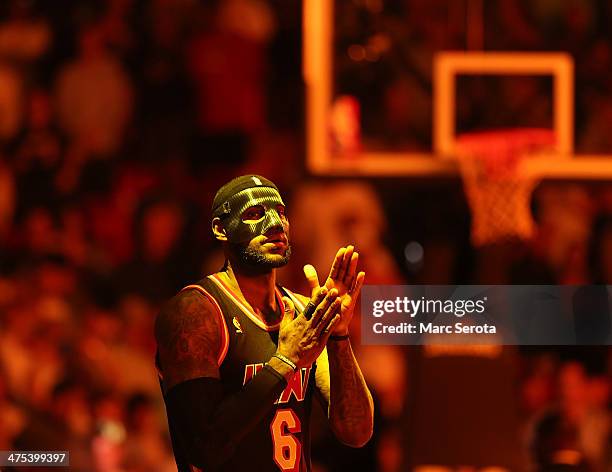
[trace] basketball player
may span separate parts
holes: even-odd
[[[186,287],[167,303],[156,319],[155,333],[158,345],[157,361],[176,461],[180,472],[207,471],[310,471],[309,419],[313,395],[320,398],[327,410],[331,427],[340,441],[359,448],[371,438],[373,423],[372,398],[351,349],[348,328],[365,274],[357,271],[358,254],[351,245],[338,251],[324,285],[320,287],[315,269],[308,265],[303,268],[313,293],[308,298],[276,285],[276,269],[288,263],[291,251],[285,206],[276,186],[262,176],[247,175],[232,180],[217,192],[212,207],[212,231],[223,246],[226,261],[222,270]]]

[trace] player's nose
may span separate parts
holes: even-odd
[[[266,217],[264,225],[263,234],[266,236],[271,236],[277,233],[284,233],[285,229],[283,223],[280,218],[277,214],[270,212]]]

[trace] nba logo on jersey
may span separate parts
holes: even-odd
[[[242,328],[237,318],[238,317],[233,317],[233,321],[232,319],[233,324],[236,329],[236,334],[242,334],[243,332]]]

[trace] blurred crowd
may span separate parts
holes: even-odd
[[[209,227],[209,206],[217,187],[230,178],[255,169],[281,184],[296,177],[276,164],[280,160],[296,173],[301,119],[300,10],[283,2],[162,0],[56,1],[13,0],[0,3],[0,450],[70,450],[71,471],[175,471],[154,363],[153,321],[161,303],[187,283],[200,278],[208,264],[219,270]],[[268,100],[272,89],[276,100]]]
[[[405,181],[307,179],[303,164],[303,88],[301,76],[301,4],[284,0],[84,0],[6,0],[0,4],[0,450],[70,450],[71,470],[107,472],[162,472],[175,470],[154,364],[153,321],[161,303],[183,286],[221,267],[224,257],[209,233],[210,203],[217,187],[234,176],[252,171],[276,181],[288,203],[294,257],[280,275],[282,284],[307,293],[301,265],[311,263],[324,275],[338,246],[356,243],[369,284],[502,282],[519,283],[612,284],[612,193],[607,185],[547,184],[535,191],[534,205],[539,232],[529,243],[473,248],[469,242],[469,212],[458,183],[406,185]],[[605,471],[610,465],[610,351],[606,348],[505,350],[493,354],[457,353],[463,364],[435,364],[451,358],[411,348],[360,346],[357,324],[353,343],[377,401],[376,437],[365,449],[354,451],[334,443],[320,415],[315,418],[313,458],[317,472],[360,469],[391,471],[433,462],[417,438],[449,442],[473,455],[462,458],[462,465],[516,467],[507,461],[478,457],[477,437],[499,434],[470,418],[430,417],[417,414],[439,410],[438,397],[452,412],[480,410],[483,417],[498,418],[497,424],[531,463],[549,464],[558,455],[577,470]],[[365,0],[352,2],[356,11],[385,5],[386,20],[412,44],[414,64],[397,63],[412,73],[392,80],[351,69],[355,83],[380,80],[369,100],[388,104],[384,132],[427,144],[430,115],[427,74],[421,75],[431,51],[441,47],[438,28],[416,19],[432,1],[388,2]],[[578,83],[598,77],[596,93],[580,104],[589,138],[603,143],[608,140],[605,67],[611,46],[594,33],[601,26],[603,2],[570,2],[583,16],[574,27],[585,35],[582,43],[567,40],[567,47],[589,47]],[[538,17],[526,7],[498,20],[525,23],[514,39],[529,48],[543,43],[527,26]],[[437,457],[441,465],[458,464],[451,447],[440,447]],[[499,443],[500,457],[515,456],[509,439]],[[501,381],[486,381],[489,369],[504,374]],[[431,363],[440,375],[432,378],[423,374]],[[553,9],[555,2],[538,1],[532,4]],[[500,398],[496,404],[483,403],[481,397]],[[354,41],[341,30],[340,44]],[[386,39],[379,37],[375,47],[386,48]],[[421,122],[405,127],[416,115]],[[341,49],[337,62],[348,60]],[[559,8],[558,20],[569,19]]]

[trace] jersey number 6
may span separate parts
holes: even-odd
[[[300,463],[301,453],[301,444],[292,433],[296,433],[301,432],[301,424],[299,418],[292,409],[287,408],[277,410],[270,426],[273,444],[273,457],[275,462],[282,471],[298,472]]]

